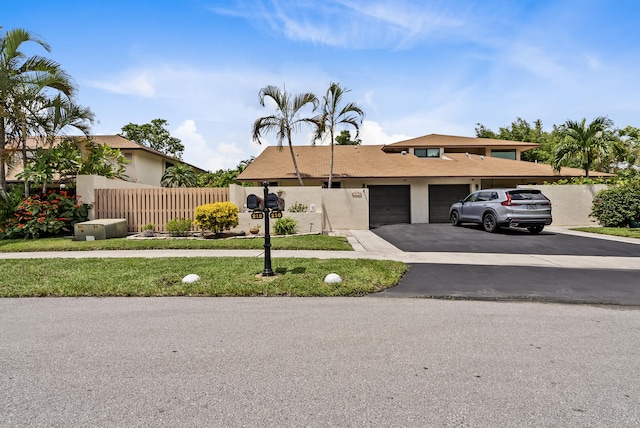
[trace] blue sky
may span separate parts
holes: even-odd
[[[546,130],[569,119],[609,116],[617,127],[640,126],[640,3],[633,1],[522,0],[518,1],[296,0],[67,1],[35,0],[3,3],[0,24],[5,29],[24,28],[39,35],[53,47],[50,55],[34,46],[27,52],[44,54],[60,63],[79,85],[79,102],[95,111],[99,123],[94,126],[94,134],[116,134],[128,122],[143,124],[155,118],[168,119],[170,132],[186,145],[184,160],[205,169],[233,168],[242,160],[259,154],[264,147],[250,140],[253,120],[273,113],[271,106],[261,107],[257,99],[260,88],[271,84],[295,92],[312,92],[321,96],[333,80],[350,89],[349,97],[367,113],[360,133],[364,144],[385,144],[433,133],[472,136],[477,122],[495,130],[520,117],[530,122],[541,118]],[[294,135],[294,144],[310,144],[308,130]]]

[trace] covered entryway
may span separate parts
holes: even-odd
[[[467,184],[457,184],[455,185],[429,185],[429,223],[444,223],[449,222],[449,207],[455,202],[466,197],[470,192],[470,186]]]
[[[376,186],[368,186],[369,192],[369,222],[371,226],[376,226],[403,223],[411,223],[410,204],[410,185],[378,185]]]

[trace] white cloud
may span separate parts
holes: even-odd
[[[226,143],[222,142],[214,143],[208,143],[205,139],[198,131],[194,120],[188,119],[172,132],[172,135],[180,139],[186,148],[182,159],[186,162],[206,170],[213,171],[220,169],[228,169],[233,168],[238,165],[239,161],[244,155],[244,151],[234,143]]]
[[[88,85],[102,89],[111,92],[119,94],[134,95],[145,97],[154,97],[157,92],[153,83],[153,77],[151,71],[131,71],[123,74],[112,80],[99,81],[89,82]]]
[[[467,37],[477,37],[477,31],[466,17],[479,15],[480,11],[476,10],[472,13],[469,6],[453,7],[447,2],[416,2],[401,0],[382,0],[362,2],[350,0],[303,1],[271,0],[270,2],[258,1],[238,1],[235,8],[213,8],[209,10],[222,15],[244,17],[253,21],[259,26],[267,26],[271,32],[281,33],[289,39],[333,46],[353,48],[409,47],[429,37],[441,38],[454,35],[458,39],[461,33],[467,33]]]
[[[359,137],[362,141],[362,145],[381,145],[390,144],[410,138],[403,134],[388,135],[377,122],[365,120],[360,128],[360,133]]]

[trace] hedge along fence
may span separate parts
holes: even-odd
[[[164,231],[169,220],[176,218],[187,218],[193,220],[195,208],[201,205],[212,203],[229,201],[229,188],[141,188],[137,189],[95,189],[94,215],[96,219],[103,219],[126,218],[129,232],[139,232],[144,224],[153,223],[156,231]]]

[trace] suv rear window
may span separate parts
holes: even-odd
[[[536,190],[529,190],[525,191],[512,191],[508,192],[512,200],[546,200],[546,198],[540,191]]]

